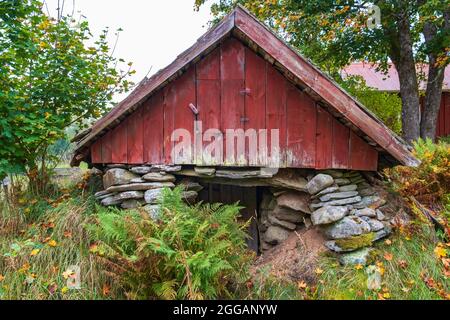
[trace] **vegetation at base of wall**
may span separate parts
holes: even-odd
[[[341,266],[335,257],[325,257],[321,260],[320,269],[322,273],[320,274],[316,294],[319,299],[378,300],[421,300],[450,299],[449,268],[449,261],[446,257],[450,249],[444,245],[431,227],[414,223],[410,227],[397,230],[392,237],[377,244],[376,248],[379,252],[379,257],[371,265],[381,276],[380,288],[375,290],[368,290],[368,272],[371,268],[360,265],[352,266]]]
[[[437,225],[440,230],[446,234],[447,238],[450,238],[450,218],[449,214],[450,184],[450,145],[444,139],[437,143],[433,143],[430,139],[424,140],[420,140],[414,144],[414,155],[421,160],[421,164],[417,167],[408,167],[400,166],[390,169],[385,169],[385,173],[392,185],[393,190],[403,197],[411,209],[411,213],[415,215],[419,220]]]
[[[240,207],[236,205],[206,204],[188,205],[183,202],[181,196],[181,188],[172,191],[168,189],[164,192],[157,221],[153,221],[146,212],[131,211],[125,214],[119,211],[103,212],[96,216],[97,224],[89,226],[95,238],[102,265],[123,287],[127,296],[134,299],[198,299],[231,298],[237,287],[244,285],[249,278],[248,269],[252,256],[246,248],[245,240],[246,236],[245,229],[246,225],[237,223]]]

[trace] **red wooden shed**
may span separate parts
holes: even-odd
[[[77,145],[72,165],[85,161],[94,165],[107,164],[173,164],[172,153],[175,144],[171,139],[172,130],[182,128],[194,135],[198,129],[194,121],[201,121],[203,129],[216,128],[222,131],[229,129],[279,129],[280,167],[295,168],[377,170],[381,162],[392,164],[417,165],[417,161],[410,152],[407,144],[390,130],[378,119],[328,77],[267,28],[246,10],[240,6],[204,35],[190,48],[177,57],[174,62],[150,78],[143,80],[131,94],[85,132],[77,137]],[[268,165],[266,157],[262,156],[255,162],[250,161],[251,150],[247,150],[244,159],[226,159],[212,163],[207,159],[200,163],[193,153],[182,164],[259,167]]]

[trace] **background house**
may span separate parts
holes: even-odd
[[[350,75],[361,76],[365,81],[367,86],[386,92],[399,93],[400,89],[398,75],[397,71],[393,65],[391,65],[387,74],[384,74],[376,71],[376,67],[366,63],[358,62],[350,65],[343,70],[343,75]],[[441,102],[441,103],[436,133],[437,137],[444,137],[450,135],[450,67],[446,67],[445,72]],[[426,87],[426,81],[420,81],[420,90],[425,91]],[[428,71],[427,66],[424,66],[422,70],[426,75]]]

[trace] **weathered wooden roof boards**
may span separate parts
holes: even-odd
[[[195,106],[198,111],[197,119],[202,121],[203,131],[208,128],[231,129],[236,128],[279,129],[280,145],[282,159],[280,167],[326,169],[331,168],[365,170],[377,170],[379,158],[388,160],[391,164],[417,165],[418,161],[413,157],[406,144],[373,115],[330,79],[267,28],[246,10],[239,6],[202,37],[171,64],[140,84],[129,96],[93,125],[87,132],[77,137],[77,145],[72,165],[85,161],[95,164],[121,163],[130,164],[172,164],[171,153],[173,146],[170,135],[174,129],[181,127],[193,133],[195,116],[189,106]],[[232,166],[265,166],[264,159],[257,163],[245,161],[237,163],[223,162],[215,165]],[[186,164],[195,164],[195,156]]]

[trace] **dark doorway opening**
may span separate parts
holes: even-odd
[[[259,199],[259,191],[257,187],[243,187],[231,185],[216,184],[210,183],[205,183],[203,190],[199,192],[199,200],[210,203],[214,203],[233,204],[237,202],[244,207],[241,211],[241,217],[242,221],[247,221],[251,219],[248,229],[249,239],[247,239],[247,244],[249,248],[257,253],[259,252],[259,239],[257,218]]]

